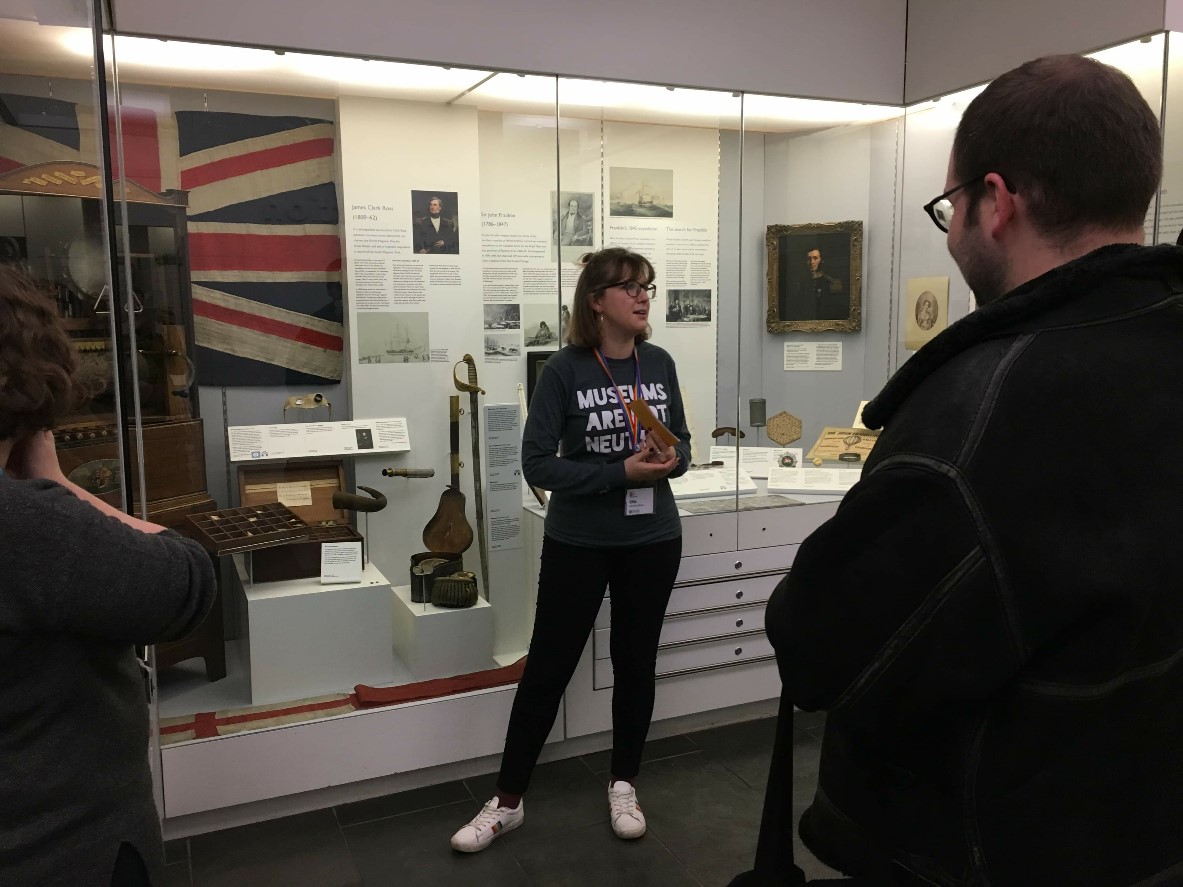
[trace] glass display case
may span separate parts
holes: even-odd
[[[130,462],[137,464],[141,441],[146,471],[143,486],[133,480],[129,487],[134,508],[158,523],[177,527],[187,514],[214,507],[206,490],[204,449],[195,377],[192,313],[186,249],[186,196],[181,192],[155,193],[133,182],[126,183],[127,224],[118,228],[115,292],[131,294],[131,314],[112,293],[103,237],[101,169],[77,162],[52,162],[14,169],[0,177],[0,235],[8,245],[11,258],[56,295],[58,309],[77,350],[80,383],[88,398],[55,431],[60,460],[69,479],[115,505],[123,500],[125,464],[119,456],[119,425],[124,425]],[[120,367],[116,355],[122,350],[136,357]],[[127,386],[119,391],[121,375]]]
[[[197,760],[207,740],[351,715],[365,706],[454,699],[458,711],[476,703],[455,693],[512,686],[531,637],[546,491],[530,490],[520,475],[520,440],[534,382],[548,357],[563,345],[583,252],[624,245],[654,262],[657,288],[649,317],[653,341],[675,358],[692,437],[692,469],[673,485],[684,527],[684,559],[659,648],[658,719],[775,698],[779,685],[763,626],[763,606],[805,536],[829,516],[858,478],[876,437],[860,423],[861,408],[915,350],[974,307],[943,240],[919,208],[942,188],[954,129],[972,90],[909,108],[169,42],[167,65],[155,40],[117,37],[119,119],[138,121],[112,151],[128,175],[117,202],[113,261],[103,251],[101,169],[66,156],[0,167],[0,248],[53,289],[94,392],[87,409],[57,430],[62,462],[85,487],[173,526],[194,515],[211,539],[226,532],[210,516],[275,505],[302,521],[295,546],[267,547],[263,574],[248,556],[211,541],[226,569],[215,642],[225,645],[226,679],[213,681],[195,661],[172,658],[159,676],[162,738],[175,760]],[[25,53],[10,59],[3,100],[19,111],[0,123],[0,158],[12,156],[35,116],[85,104],[79,62],[92,50],[31,23],[3,23],[0,45],[52,47],[62,61],[55,81]],[[555,738],[604,732],[612,682],[605,611],[589,640]],[[1165,34],[1099,54],[1132,74],[1154,108],[1162,107]],[[497,753],[505,712],[490,708],[481,738],[459,749],[430,748],[382,765],[384,774]],[[1171,115],[1166,115],[1167,181],[1148,221],[1148,239],[1173,240],[1179,226]],[[344,579],[324,575],[326,529],[334,542],[359,543],[357,570]],[[186,814],[229,802],[185,798],[172,809]],[[131,171],[153,151],[156,177],[144,185]]]

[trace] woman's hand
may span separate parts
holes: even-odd
[[[29,479],[42,478],[66,485],[66,479],[59,464],[52,431],[42,430],[21,439],[15,444],[11,452],[6,469],[10,474],[19,479]]]
[[[626,479],[633,483],[651,483],[666,477],[678,465],[678,457],[673,446],[661,451],[655,444],[646,444],[642,449],[625,460]]]

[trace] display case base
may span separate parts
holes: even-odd
[[[244,555],[233,557],[240,592],[245,596],[247,613],[251,704],[258,705],[350,690],[358,683],[383,684],[396,680],[393,652],[391,585],[372,563],[365,567],[360,583],[322,585],[316,578],[250,585]]]
[[[489,603],[480,597],[472,608],[448,609],[411,601],[410,585],[392,588],[394,649],[418,680],[446,677],[498,667],[493,655],[493,612]]]

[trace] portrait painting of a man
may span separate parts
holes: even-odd
[[[560,191],[551,193],[551,210],[552,226],[551,259],[559,258],[563,261],[577,261],[581,255],[593,249],[595,216],[595,194],[591,192]],[[556,250],[561,254],[556,256]]]
[[[457,217],[457,192],[411,190],[413,249],[416,254],[459,254],[459,241]]]
[[[857,331],[861,325],[861,221],[810,225],[768,225],[766,239],[768,254],[768,332],[779,332],[820,330]]]

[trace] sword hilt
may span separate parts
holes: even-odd
[[[479,387],[477,376],[477,371],[474,359],[471,354],[465,354],[463,358],[454,365],[454,383],[458,391],[472,393],[485,394],[485,391]],[[456,373],[457,368],[462,363],[466,364],[468,380],[464,381],[459,378]]]

